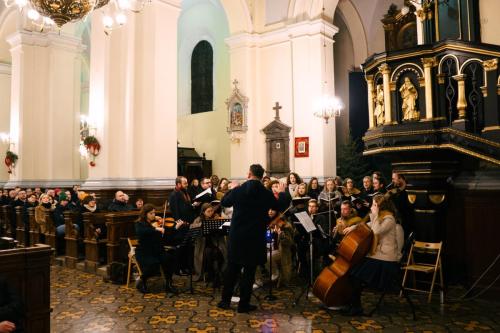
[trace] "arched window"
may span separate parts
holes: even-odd
[[[191,65],[191,113],[194,114],[213,110],[213,49],[209,42],[205,41],[200,41],[195,47],[192,54]]]

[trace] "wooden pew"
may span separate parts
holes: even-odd
[[[25,230],[23,214],[23,208],[22,206],[18,206],[16,207],[15,207],[16,227],[16,239],[20,245],[24,245],[24,234]]]
[[[35,208],[28,208],[27,211],[29,224],[30,242],[31,245],[42,243],[40,230],[40,226],[36,223],[35,216]]]
[[[45,240],[45,244],[49,245],[54,251],[55,252],[57,251],[56,240],[55,225],[53,219],[53,215],[51,211],[45,213],[46,215],[46,223]]]
[[[129,250],[128,245],[127,238],[135,236],[135,222],[139,216],[139,211],[129,211],[127,212],[115,212],[106,214],[107,238],[108,238],[107,247],[107,263],[110,264],[115,262],[128,263],[128,254]]]
[[[78,260],[78,251],[79,231],[73,226],[77,224],[79,214],[78,212],[70,211],[64,211],[65,231],[65,266],[74,269]]]
[[[9,205],[5,205],[1,207],[2,212],[6,226],[6,236],[9,237],[15,238],[15,230],[12,230],[12,224],[11,222],[13,214],[12,213],[12,207]]]
[[[107,212],[103,213],[93,213],[87,212],[82,214],[83,218],[84,235],[85,253],[85,271],[95,273],[99,264],[100,247],[106,247],[107,239],[97,239],[95,235],[95,231],[97,228],[101,228],[105,226],[106,222],[106,216]]]
[[[24,309],[23,314],[24,314],[23,327],[25,332],[50,333],[50,257],[52,251],[49,246],[42,245],[32,247],[11,249],[7,250],[0,250],[0,275],[4,276],[10,285],[17,290],[22,299]]]
[[[0,208],[0,236],[3,237],[8,236],[6,235],[7,223],[6,218],[5,218],[3,210],[3,205],[1,205]]]

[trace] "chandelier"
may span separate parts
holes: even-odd
[[[135,13],[141,12],[146,3],[152,0],[4,0],[6,7],[16,6],[24,13],[34,26],[38,27],[40,31],[55,25],[60,28],[67,23],[83,20],[93,11],[110,4],[103,15],[103,23],[105,30],[109,31],[124,25],[127,22],[126,11],[131,11]]]
[[[314,108],[314,116],[324,119],[327,125],[330,118],[340,117],[341,111],[345,108],[342,102],[337,96],[331,96],[325,92],[327,88],[328,81],[327,80],[328,74],[326,68],[327,59],[326,54],[326,38],[325,25],[323,25],[323,46],[324,66],[324,75],[325,79],[322,88],[323,92],[322,96],[318,99]],[[325,17],[325,8],[323,3],[322,13],[322,17]]]
[[[339,117],[341,114],[342,109],[343,111],[344,106],[341,100],[337,97],[324,94],[319,100],[315,109],[314,116],[324,119],[327,125],[329,120],[331,118]]]

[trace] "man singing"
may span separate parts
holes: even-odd
[[[264,172],[263,166],[255,164],[250,166],[248,174],[248,180],[242,185],[234,188],[226,193],[221,202],[222,207],[233,207],[233,212],[228,243],[228,260],[221,300],[218,304],[219,308],[226,309],[230,308],[231,299],[235,285],[241,273],[240,286],[240,300],[238,306],[238,313],[245,313],[255,310],[257,306],[250,304],[250,299],[255,276],[256,266],[266,263],[266,226],[269,219],[268,213],[269,209],[278,210],[278,203],[273,194],[264,187],[261,182]]]

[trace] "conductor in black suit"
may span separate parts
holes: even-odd
[[[225,207],[233,207],[233,214],[229,233],[228,250],[228,263],[222,293],[222,299],[218,304],[218,308],[229,309],[232,295],[237,281],[241,272],[240,287],[240,300],[238,306],[238,313],[244,313],[257,309],[255,305],[249,304],[257,265],[263,264],[267,261],[266,250],[266,230],[269,219],[268,212],[270,208],[277,210],[278,202],[270,191],[265,188],[261,182],[264,172],[263,166],[255,164],[250,166],[248,180],[242,185],[228,191],[222,199],[221,205]]]

